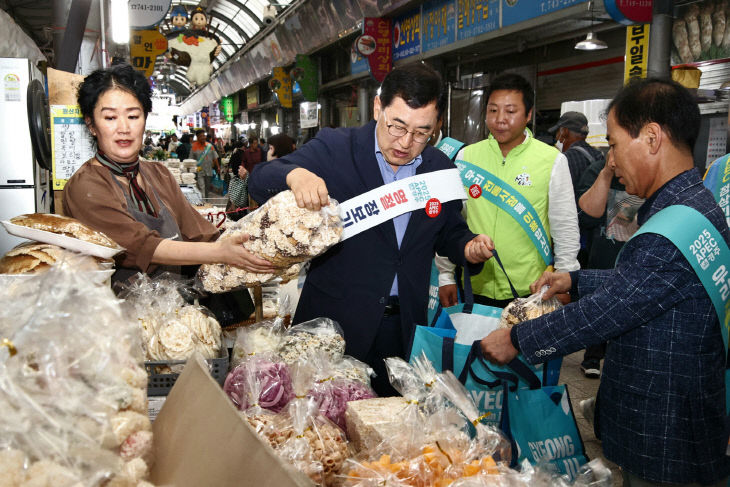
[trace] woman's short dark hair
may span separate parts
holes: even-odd
[[[274,153],[273,153],[275,157],[282,157],[294,151],[295,141],[294,139],[287,135],[282,133],[280,133],[269,137],[268,141],[270,146],[274,148]]]
[[[181,144],[182,143],[190,143],[191,137],[192,136],[188,133],[184,133],[180,139]]]
[[[200,135],[201,133],[206,134],[207,137],[207,132],[203,129],[202,128],[200,129],[195,130],[195,135],[196,137]]]
[[[621,89],[608,106],[607,113],[613,110],[615,119],[620,126],[627,131],[632,138],[638,137],[641,130],[646,124],[653,122],[658,123],[668,135],[673,144],[680,148],[685,148],[693,151],[700,129],[701,116],[696,100],[688,90],[675,81],[650,78],[648,79],[634,79]]]
[[[119,89],[129,92],[141,103],[145,118],[152,109],[151,92],[149,84],[145,76],[128,64],[120,64],[103,69],[98,69],[87,76],[78,88],[77,96],[82,116],[93,120],[93,112],[100,96],[111,89]]]
[[[423,107],[435,101],[439,120],[446,108],[447,95],[441,75],[431,67],[421,62],[417,62],[393,69],[386,77],[381,84],[379,95],[382,107],[388,107],[396,96],[402,98],[409,107],[415,109]]]
[[[505,73],[498,76],[491,82],[486,94],[486,100],[489,100],[489,98],[494,91],[500,90],[517,91],[521,93],[523,98],[523,102],[525,107],[525,114],[528,114],[534,105],[534,93],[533,88],[527,79],[520,75],[512,73]]]

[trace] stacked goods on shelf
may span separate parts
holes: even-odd
[[[147,486],[146,478],[153,461],[151,424],[147,416],[146,373],[140,365],[142,358],[136,325],[127,319],[110,289],[91,284],[84,273],[75,271],[73,264],[65,267],[55,267],[46,272],[0,290],[0,336],[5,346],[0,348],[0,463],[3,474],[2,485],[107,486]]]

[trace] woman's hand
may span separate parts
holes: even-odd
[[[238,169],[238,174],[239,178],[244,179],[245,179],[248,174],[248,172],[246,168],[241,164]]]
[[[273,273],[276,269],[270,262],[255,255],[246,250],[242,244],[250,238],[245,234],[241,234],[231,238],[218,240],[216,243],[218,245],[222,262],[231,265],[242,268],[250,272],[259,273]]]

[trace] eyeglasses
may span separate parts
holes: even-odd
[[[388,123],[387,117],[384,111],[382,111],[385,120],[388,133],[392,136],[398,138],[404,137],[406,134],[411,133],[413,136],[413,141],[417,143],[422,144],[428,142],[432,136],[432,134],[419,131],[409,131],[404,127],[397,125]]]

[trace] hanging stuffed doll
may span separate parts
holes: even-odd
[[[180,5],[176,5],[171,9],[170,15],[172,26],[172,31],[176,32],[180,31],[185,30],[188,22],[188,13],[184,6]]]
[[[221,50],[220,39],[215,35],[207,31],[208,17],[205,11],[199,6],[191,13],[190,28],[181,32],[172,32],[168,40],[169,52],[168,57],[177,64],[189,67],[185,77],[195,86],[200,86],[209,82],[212,69],[212,62]]]

